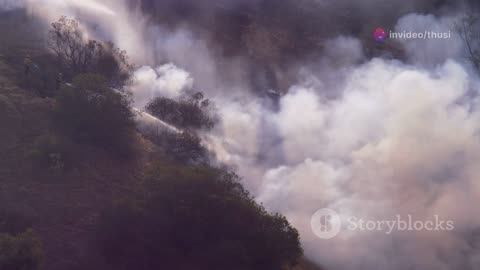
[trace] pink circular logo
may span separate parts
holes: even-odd
[[[377,42],[381,42],[385,41],[386,37],[387,39],[387,34],[385,30],[382,28],[377,28],[374,33],[374,37]]]

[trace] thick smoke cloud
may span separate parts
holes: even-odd
[[[147,66],[138,69],[134,74],[135,80],[134,84],[135,90],[135,105],[139,108],[144,108],[151,99],[158,97],[166,97],[175,99],[180,97],[184,92],[192,89],[193,85],[193,80],[188,72],[179,68],[172,64],[167,64],[154,69]]]
[[[308,255],[332,269],[352,269],[369,267],[369,269],[402,269],[410,267],[414,269],[474,269],[476,265],[467,263],[476,255],[461,256],[462,252],[475,252],[468,240],[455,234],[467,233],[480,224],[480,220],[470,209],[471,205],[478,203],[476,164],[479,160],[479,114],[475,98],[467,104],[458,104],[475,82],[470,80],[465,70],[457,63],[449,62],[433,71],[420,70],[397,63],[376,59],[353,71],[341,99],[333,101],[321,101],[315,93],[316,89],[297,86],[286,96],[282,98],[282,109],[276,117],[282,137],[286,162],[266,171],[257,198],[273,209],[284,213],[301,229]],[[398,214],[405,216],[410,214],[421,220],[428,220],[439,214],[443,219],[456,221],[456,232],[421,232],[385,235],[380,232],[360,233],[329,241],[315,239],[310,232],[309,218],[317,209],[323,207],[335,209],[347,215],[354,215],[373,220],[391,220]],[[448,254],[447,259],[440,254]]]
[[[215,153],[218,161],[235,167],[254,196],[270,210],[282,212],[300,231],[307,256],[327,269],[425,269],[430,270],[477,269],[480,262],[478,235],[480,219],[472,207],[479,204],[478,165],[480,158],[480,115],[478,93],[478,76],[465,61],[463,44],[454,32],[449,40],[401,40],[394,43],[401,49],[403,57],[396,59],[375,56],[371,51],[379,46],[387,52],[391,47],[369,43],[374,28],[380,25],[397,31],[453,31],[453,24],[461,10],[453,1],[373,1],[235,1],[99,1],[73,2],[52,0],[41,8],[32,1],[29,7],[50,21],[62,14],[77,17],[92,36],[111,39],[127,50],[139,68],[132,90],[138,106],[142,106],[153,96],[176,97],[186,89],[204,90],[216,102],[222,121],[210,134],[202,134],[205,145]],[[436,215],[455,222],[455,231],[381,232],[343,232],[332,240],[319,240],[311,231],[310,218],[317,209],[326,207],[335,209],[343,214],[376,220],[390,220],[397,215],[412,215],[418,220],[430,219]],[[252,94],[256,87],[267,93],[272,87],[283,94],[274,99]],[[287,19],[275,24],[278,15]],[[299,10],[304,4],[311,8]]]

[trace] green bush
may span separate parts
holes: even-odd
[[[164,269],[195,269],[222,270],[226,269],[277,270],[296,264],[302,253],[297,230],[292,227],[284,217],[278,214],[271,215],[261,206],[255,203],[239,182],[236,175],[220,170],[203,167],[190,169],[184,167],[164,166],[157,166],[146,176],[147,188],[146,200],[115,207],[105,213],[101,219],[98,237],[102,253],[108,261],[119,269],[131,270]]]
[[[35,270],[39,268],[43,255],[41,242],[31,229],[25,232],[16,236],[8,234],[0,234],[0,269],[5,270]]]
[[[129,96],[112,90],[108,88],[106,81],[102,76],[93,74],[83,74],[75,77],[71,86],[67,85],[62,88],[58,98],[58,102],[57,107],[54,112],[54,121],[57,127],[66,135],[76,141],[84,143],[89,143],[103,148],[115,154],[125,157],[130,157],[133,152],[133,138],[135,129],[134,114],[131,109],[131,101]]]

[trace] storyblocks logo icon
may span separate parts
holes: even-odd
[[[312,230],[316,236],[322,239],[330,239],[336,236],[341,230],[342,224],[340,217],[334,210],[330,209],[321,209],[314,213],[311,219],[311,226]]]

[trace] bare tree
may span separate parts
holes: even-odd
[[[473,11],[475,9],[470,9],[460,20],[457,24],[456,27],[459,34],[465,43],[468,51],[468,58],[477,69],[480,70],[480,36],[478,32],[480,28],[480,13]]]
[[[100,46],[96,41],[91,41],[87,40],[77,21],[62,16],[57,22],[52,23],[52,29],[50,30],[48,44],[49,46],[66,65],[75,72],[86,72],[89,66],[93,65],[94,60],[97,54],[99,54]]]
[[[63,16],[56,22],[52,23],[52,28],[49,33],[48,45],[52,51],[56,54],[64,66],[75,75],[83,73],[98,73],[106,77],[110,83],[117,87],[123,86],[130,78],[133,68],[128,62],[128,58],[126,52],[119,49],[111,42],[102,42],[88,39],[77,21]]]

